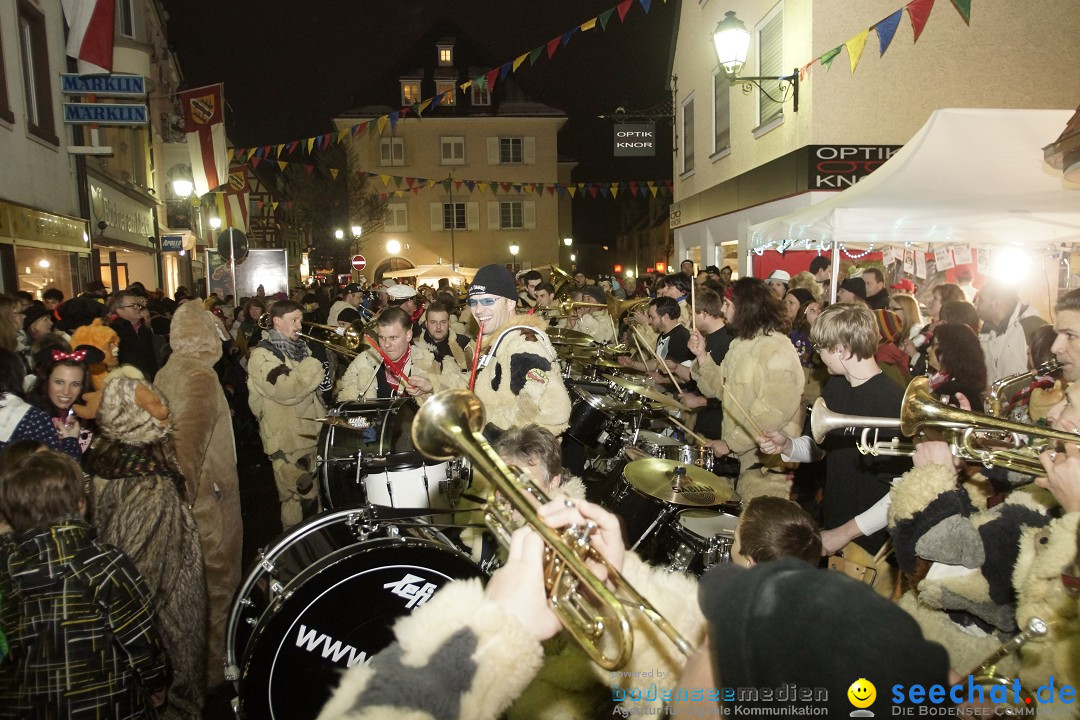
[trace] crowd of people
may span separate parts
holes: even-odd
[[[483,435],[505,462],[528,472],[549,501],[537,510],[543,523],[588,534],[600,583],[630,583],[695,650],[688,656],[648,618],[631,611],[634,649],[622,672],[604,671],[570,640],[551,604],[545,543],[526,525],[501,553],[473,527],[452,536],[481,567],[499,567],[487,582],[454,581],[395,626],[395,643],[347,672],[319,717],[592,717],[647,706],[698,715],[724,707],[791,708],[775,698],[721,691],[795,686],[825,691],[799,701],[834,715],[858,708],[847,687],[865,681],[893,705],[920,705],[924,700],[887,689],[943,687],[946,705],[999,701],[966,689],[983,659],[1037,618],[1049,627],[997,665],[1024,688],[1046,686],[1060,695],[1080,681],[1079,444],[1047,440],[1046,428],[1075,434],[1080,420],[1080,289],[1062,294],[1049,325],[1003,281],[940,283],[928,292],[873,265],[839,277],[832,304],[830,259],[818,256],[803,272],[733,279],[731,269],[683,261],[678,272],[641,280],[481,268],[465,288],[355,283],[276,297],[170,298],[136,285],[106,296],[99,283],[71,300],[55,289],[0,300],[0,717],[201,717],[206,691],[223,683],[226,627],[242,571],[238,441],[259,443],[273,470],[283,532],[327,510],[318,477],[321,432],[347,404],[393,402],[396,430],[385,452],[415,452],[408,430],[421,407],[444,390],[470,390],[486,410]],[[613,374],[671,398],[678,423],[644,410],[652,432],[713,456],[741,503],[727,563],[694,577],[653,556],[627,550],[625,509],[598,490],[620,473],[642,426],[607,450],[568,429],[579,403],[605,391],[584,360],[561,343],[585,347]],[[971,430],[933,428],[913,439],[900,436],[901,409],[924,384],[933,403],[957,409]],[[820,399],[833,415],[874,417],[877,430],[866,436],[855,417],[816,437],[807,408]],[[979,434],[982,415],[1031,424],[1030,437]],[[1006,468],[980,454],[988,449],[1022,459]],[[470,497],[484,495],[485,478],[473,477]]]

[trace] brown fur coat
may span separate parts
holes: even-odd
[[[177,456],[187,484],[187,492],[200,537],[205,561],[210,617],[208,632],[207,687],[214,687],[224,681],[225,631],[234,593],[240,581],[243,528],[242,523],[235,447],[230,408],[212,365],[221,357],[222,346],[211,314],[196,303],[184,303],[172,319],[170,339],[173,353],[155,378],[155,384],[170,403]]]

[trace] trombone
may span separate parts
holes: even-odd
[[[347,326],[333,326],[305,321],[302,325],[306,328],[312,328],[326,331],[331,339],[325,340],[303,332],[297,333],[298,337],[308,342],[316,343],[348,358],[354,358],[363,352],[363,347],[368,326],[362,320],[357,320]],[[271,317],[269,313],[263,313],[260,317],[257,324],[262,330],[268,330],[272,328]]]
[[[1002,419],[956,408],[940,401],[930,391],[928,378],[920,377],[910,383],[905,393],[899,418],[868,417],[836,413],[830,410],[820,397],[814,404],[811,415],[811,431],[816,442],[820,443],[829,431],[840,428],[864,428],[858,448],[863,454],[905,456],[913,454],[915,446],[895,440],[885,442],[868,440],[870,429],[898,428],[903,436],[914,437],[927,428],[942,430],[955,455],[967,461],[979,463],[988,468],[997,467],[1037,476],[1046,475],[1038,455],[1058,443],[1080,444],[1080,435]],[[1022,436],[1034,438],[1035,442],[1026,446],[1022,445]]]
[[[549,500],[527,473],[515,473],[497,455],[482,435],[485,418],[483,405],[471,391],[453,388],[436,394],[422,405],[412,425],[412,442],[422,454],[433,459],[452,459],[460,450],[492,485],[484,510],[485,523],[504,547],[508,546],[512,531],[523,524],[514,519],[515,510],[545,541],[545,584],[550,605],[564,627],[595,663],[607,670],[621,668],[630,660],[633,646],[633,633],[627,611],[628,604],[645,615],[688,658],[693,648],[588,542],[588,530],[572,527],[557,532],[538,516],[537,505]],[[586,560],[604,565],[612,590],[586,566]]]

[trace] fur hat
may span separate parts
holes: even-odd
[[[145,445],[160,439],[170,432],[171,426],[167,402],[155,388],[146,381],[120,375],[113,375],[108,378],[97,414],[97,426],[102,435],[110,439],[130,445]]]
[[[925,640],[919,626],[910,615],[863,584],[834,571],[818,570],[795,558],[786,557],[748,569],[723,563],[702,576],[698,601],[709,625],[714,675],[726,687],[776,688],[792,683],[802,688],[827,688],[828,717],[847,717],[852,709],[846,690],[857,680],[864,677],[876,686],[882,705],[888,704],[886,689],[894,685],[948,685],[949,658],[943,646]],[[734,702],[752,708],[756,702]]]
[[[496,264],[489,264],[479,269],[469,287],[468,297],[484,294],[494,295],[513,300],[517,299],[516,287],[513,275],[506,267]]]
[[[222,342],[217,331],[217,324],[212,314],[197,303],[188,302],[180,306],[173,317],[170,326],[170,344],[174,354],[193,356],[197,356],[205,360],[208,365],[213,365],[222,355]]]

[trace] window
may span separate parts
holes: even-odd
[[[694,98],[692,96],[685,100],[682,106],[682,129],[683,151],[682,174],[693,172],[695,165],[695,158],[694,133],[695,129],[694,114]]]
[[[522,138],[499,138],[499,164],[519,164],[523,162],[523,157]]]
[[[486,86],[474,83],[471,88],[471,104],[474,106],[490,106],[491,102],[490,92]]]
[[[18,17],[20,52],[23,69],[27,125],[30,133],[53,144],[60,144],[56,135],[53,108],[45,20],[44,15],[27,2],[22,0],[18,4]]]
[[[0,41],[0,119],[10,123],[14,123],[14,115],[11,108],[7,87],[7,77],[3,57],[3,45]]]
[[[507,200],[488,203],[488,228],[502,230],[531,230],[536,228],[536,201]]]
[[[437,45],[437,53],[438,65],[442,67],[448,67],[453,65],[453,45]]]
[[[403,232],[408,231],[408,224],[407,203],[399,202],[392,202],[386,204],[386,213],[383,230],[391,232]]]
[[[781,3],[757,28],[758,67],[760,76],[778,76],[783,74],[783,4]],[[783,116],[783,105],[769,98],[766,94],[778,99],[783,97],[779,82],[774,80],[760,82],[764,92],[758,90],[759,102],[759,128]]]
[[[117,16],[117,28],[119,33],[123,36],[134,39],[135,35],[134,4],[133,0],[117,0],[117,6],[116,10]]]
[[[391,137],[380,139],[380,165],[385,166],[402,166],[405,164],[404,159],[404,138]]]
[[[441,148],[441,161],[443,165],[461,165],[465,164],[464,151],[464,137],[442,137],[440,142]]]
[[[440,104],[446,106],[452,106],[456,104],[456,86],[454,81],[438,81],[436,84],[436,94],[442,96],[440,99]]]
[[[443,229],[448,230],[452,229],[459,230],[463,230],[467,228],[466,205],[463,203],[442,203],[443,217]]]
[[[402,106],[410,106],[420,101],[420,80],[401,80]]]
[[[730,148],[730,114],[729,110],[730,82],[722,70],[718,69],[713,75],[713,120],[714,130],[713,153],[719,153]]]
[[[524,225],[523,218],[523,204],[521,201],[499,202],[500,218],[499,229],[523,229]]]

